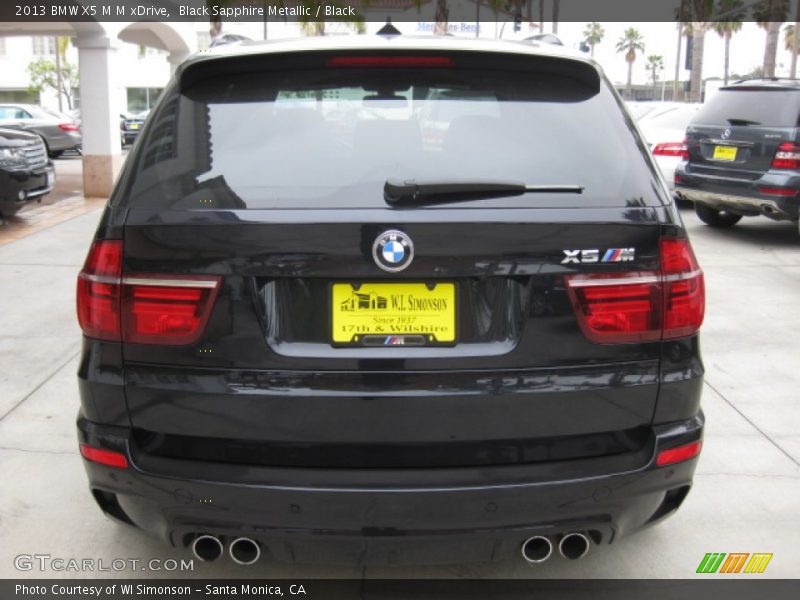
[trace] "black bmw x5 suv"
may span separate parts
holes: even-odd
[[[545,44],[377,37],[286,42],[214,50],[183,63],[154,109],[108,203],[78,282],[78,314],[84,337],[80,372],[79,442],[93,495],[103,511],[210,561],[226,554],[239,563],[253,563],[262,555],[288,561],[387,564],[495,560],[513,553],[534,564],[559,553],[572,559],[675,512],[690,490],[704,428],[700,400],[703,371],[697,339],[704,312],[704,279],[668,190],[621,101],[593,61]]]

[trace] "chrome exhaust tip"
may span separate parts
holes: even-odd
[[[259,544],[250,538],[241,537],[234,540],[229,546],[229,553],[231,558],[235,563],[243,565],[250,565],[258,561],[261,553]]]
[[[537,564],[542,563],[549,559],[553,551],[553,544],[547,537],[541,536],[534,536],[524,541],[521,547],[522,558],[529,564]]]
[[[223,554],[224,550],[223,545],[219,538],[206,534],[196,537],[191,546],[193,555],[201,561],[206,562],[212,562],[216,560]]]
[[[589,552],[590,542],[587,536],[579,532],[572,532],[563,536],[559,543],[559,553],[565,558],[572,560],[576,560],[585,556]]]

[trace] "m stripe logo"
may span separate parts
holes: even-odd
[[[735,574],[741,573],[756,574],[763,573],[770,561],[773,555],[772,553],[706,553],[697,568],[696,572],[705,574],[712,573]]]

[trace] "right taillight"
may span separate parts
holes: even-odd
[[[776,169],[789,169],[796,170],[800,169],[800,145],[792,142],[784,142],[779,145],[774,158],[771,164],[771,168]]]
[[[220,277],[181,277],[175,276],[143,277],[126,275],[123,279],[122,312],[123,341],[131,343],[171,345],[183,345],[196,342],[202,334],[211,312],[219,285]]]
[[[697,333],[703,320],[705,300],[703,276],[688,240],[680,238],[663,238],[660,244],[661,272],[595,273],[571,275],[566,277],[567,287],[581,330],[588,339],[596,343],[620,343],[653,341],[683,337]]]
[[[83,269],[78,277],[77,298],[77,309],[80,326],[87,337],[104,340],[144,344],[183,345],[196,342],[205,330],[221,279],[217,276],[141,275],[122,274],[122,242],[118,240],[95,241],[90,251]]]
[[[669,339],[688,336],[698,332],[704,318],[705,300],[704,277],[688,240],[684,238],[663,238],[660,244],[661,268],[664,296],[664,308],[663,339]]]

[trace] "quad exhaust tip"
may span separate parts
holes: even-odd
[[[219,538],[207,534],[196,537],[192,544],[192,552],[195,557],[204,562],[212,562],[216,560],[223,554],[224,550],[223,545]]]
[[[229,547],[229,553],[231,558],[235,563],[243,565],[251,565],[259,560],[261,552],[259,544],[250,538],[240,537],[232,541]]]
[[[549,559],[553,551],[553,544],[547,537],[541,536],[534,536],[529,538],[522,544],[521,551],[523,557],[526,562],[530,564],[537,564],[542,563]]]
[[[563,536],[559,543],[559,553],[565,558],[572,560],[576,560],[584,557],[589,552],[590,542],[587,536],[579,532],[572,532]]]

